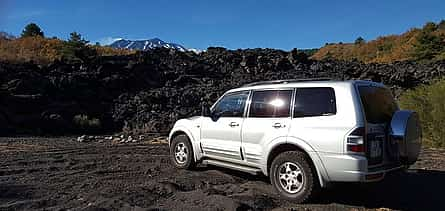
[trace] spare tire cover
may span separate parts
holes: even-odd
[[[422,134],[421,127],[419,119],[418,114],[413,111],[405,110],[400,110],[395,112],[392,118],[391,123],[391,136],[393,140],[398,142],[399,148],[400,159],[404,165],[411,165],[416,162],[420,152],[421,148],[421,144]]]

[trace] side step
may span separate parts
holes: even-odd
[[[231,169],[240,171],[252,174],[253,175],[257,175],[261,173],[262,172],[261,169],[245,166],[240,165],[228,162],[216,160],[203,160],[202,163],[208,165],[213,165]]]

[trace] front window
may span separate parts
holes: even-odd
[[[216,104],[213,110],[213,113],[220,117],[242,117],[244,112],[245,105],[249,94],[249,91],[244,91],[242,92],[228,93]]]

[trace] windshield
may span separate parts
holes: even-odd
[[[381,87],[369,86],[358,86],[360,96],[364,110],[367,122],[373,124],[390,122],[394,113],[394,112],[398,110],[398,106],[395,101],[389,89]]]

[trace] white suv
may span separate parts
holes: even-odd
[[[204,106],[201,116],[178,120],[169,134],[170,153],[175,166],[184,169],[191,169],[198,163],[210,164],[256,174],[261,173],[270,177],[272,185],[284,198],[298,202],[304,202],[317,188],[324,187],[330,182],[364,182],[381,180],[387,172],[411,165],[417,160],[421,145],[421,131],[417,113],[410,111],[403,111],[399,109],[390,91],[382,84],[369,81],[335,81],[321,80],[287,80],[258,82],[228,91],[210,108]]]

